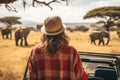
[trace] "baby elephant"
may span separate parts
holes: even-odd
[[[5,35],[7,40],[9,38],[12,39],[12,30],[13,29],[4,27],[2,28],[1,29],[2,39],[3,37],[3,40]],[[10,34],[10,38],[9,36]]]
[[[29,28],[25,27],[23,28],[18,28],[16,29],[14,34],[15,36],[16,47],[17,45],[18,47],[18,41],[21,40],[20,45],[21,46],[23,46],[23,40],[25,44],[26,47],[28,45],[27,41],[27,37],[30,32]]]
[[[110,36],[109,32],[105,31],[92,31],[94,32],[90,33],[89,38],[90,36],[91,44],[94,43],[96,46],[95,40],[99,40],[98,46],[99,45],[102,43],[104,45],[105,45],[104,38],[108,38],[107,39],[106,45],[108,45],[110,40]]]

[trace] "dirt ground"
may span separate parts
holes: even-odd
[[[25,47],[26,46],[20,47],[21,46],[16,47],[15,44],[14,35],[14,31],[13,33],[13,37],[10,41],[10,39],[4,39],[3,41],[1,34],[0,35],[0,80],[22,80],[26,64],[32,48],[39,44],[40,44],[40,38],[42,34],[40,33],[42,32],[35,32],[31,31],[28,37],[28,40],[29,46]],[[89,38],[89,33],[91,32],[74,32],[72,33],[68,31],[66,31],[67,34],[70,38],[70,45],[76,48],[78,52],[79,51],[88,52],[92,52],[107,53],[105,54],[109,53],[120,54],[120,40],[117,35],[116,32],[110,32],[111,37],[111,41],[110,41],[109,45],[101,46],[103,45],[91,45]],[[95,42],[98,43],[98,41]],[[106,39],[105,40],[106,42]]]

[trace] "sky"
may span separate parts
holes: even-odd
[[[83,18],[86,13],[91,10],[99,7],[108,6],[120,6],[120,0],[72,0],[70,1],[68,6],[66,6],[66,3],[54,3],[50,5],[54,8],[53,9],[52,11],[49,7],[37,5],[34,7],[31,6],[31,4],[32,0],[27,0],[28,3],[26,8],[24,12],[24,9],[21,3],[22,0],[17,0],[19,1],[12,3],[14,4],[10,4],[10,5],[15,7],[16,8],[18,12],[17,13],[13,12],[9,12],[4,6],[0,6],[0,17],[11,16],[17,16],[21,17],[21,21],[31,21],[35,22],[40,23],[44,22],[44,19],[49,16],[53,16],[56,15],[61,17],[63,22],[66,23],[87,22],[95,22],[98,20],[93,18],[91,19],[86,19],[84,20]],[[44,1],[51,1],[49,0],[41,0]]]

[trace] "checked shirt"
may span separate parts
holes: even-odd
[[[87,80],[87,76],[86,79],[83,79],[85,73],[83,69],[80,57],[77,52],[76,49],[71,46],[69,46],[65,45],[63,48],[53,55],[52,56],[47,53],[42,53],[41,50],[40,46],[38,46],[32,49],[29,62],[28,63],[29,73],[30,77],[29,80]]]

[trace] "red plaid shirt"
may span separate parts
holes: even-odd
[[[84,75],[84,72],[80,58],[80,57],[77,52],[73,47],[69,46],[64,46],[62,50],[59,51],[55,54],[51,56],[47,54],[49,53],[41,53],[41,49],[38,45],[38,47],[34,48],[31,53],[30,58],[28,65],[30,77],[30,80],[87,80],[87,76],[86,79],[83,79]]]

